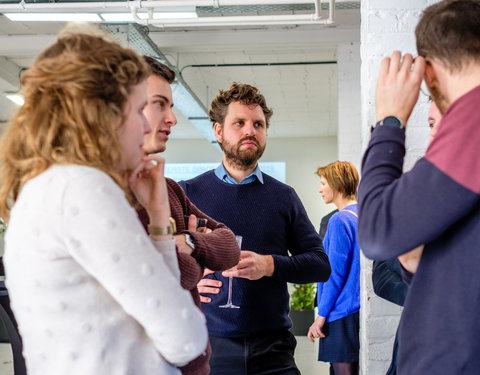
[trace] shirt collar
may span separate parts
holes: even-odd
[[[238,185],[247,184],[253,182],[258,179],[259,182],[263,184],[263,175],[258,164],[254,171],[250,175],[246,177],[239,183],[236,182],[235,180],[228,172],[225,168],[222,162],[214,171],[216,176],[222,181],[226,183],[232,184],[240,184]]]

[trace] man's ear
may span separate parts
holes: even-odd
[[[436,66],[435,62],[433,62],[430,60],[428,60],[425,65],[425,82],[429,88],[430,87],[435,86],[437,79]]]
[[[222,143],[223,141],[223,129],[221,124],[217,122],[214,125],[214,132],[218,143]]]

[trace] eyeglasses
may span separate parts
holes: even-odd
[[[427,97],[429,101],[432,101],[432,99],[427,86],[424,80],[423,79],[420,88],[420,92]]]

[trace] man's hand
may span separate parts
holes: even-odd
[[[272,255],[261,255],[251,251],[241,251],[240,256],[240,260],[236,267],[229,270],[223,272],[222,275],[226,277],[238,277],[245,278],[251,280],[256,280],[261,278],[265,276],[272,276],[274,271],[274,263]]]
[[[415,274],[417,270],[423,253],[424,248],[424,244],[406,253],[399,256],[398,257],[399,262],[400,262],[404,269],[413,274]]]
[[[212,299],[209,297],[201,295],[203,294],[218,294],[220,291],[219,287],[222,287],[222,282],[218,280],[202,278],[197,285],[197,289],[200,295],[200,301],[203,303],[210,303]],[[204,277],[209,274],[213,273],[215,272],[208,269],[205,269],[203,276]]]
[[[400,119],[405,126],[418,99],[421,83],[424,76],[425,68],[425,62],[424,58],[419,56],[413,60],[412,54],[405,54],[402,59],[401,53],[397,51],[392,54],[391,58],[386,58],[381,62],[376,91],[376,120],[379,121],[388,116],[394,116]]]
[[[326,318],[321,316],[317,316],[316,319],[309,329],[307,336],[310,341],[313,342],[315,338],[323,338],[326,336],[325,335],[322,330],[325,323]]]

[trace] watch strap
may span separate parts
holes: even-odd
[[[394,116],[388,116],[383,119],[379,121],[372,127],[372,132],[376,127],[383,126],[388,126],[397,127],[403,129],[404,129],[404,126],[402,122],[398,117]]]
[[[165,235],[172,234],[176,233],[176,225],[175,220],[171,217],[169,218],[170,224],[166,226],[156,226],[150,225],[148,226],[149,234],[154,235]]]

